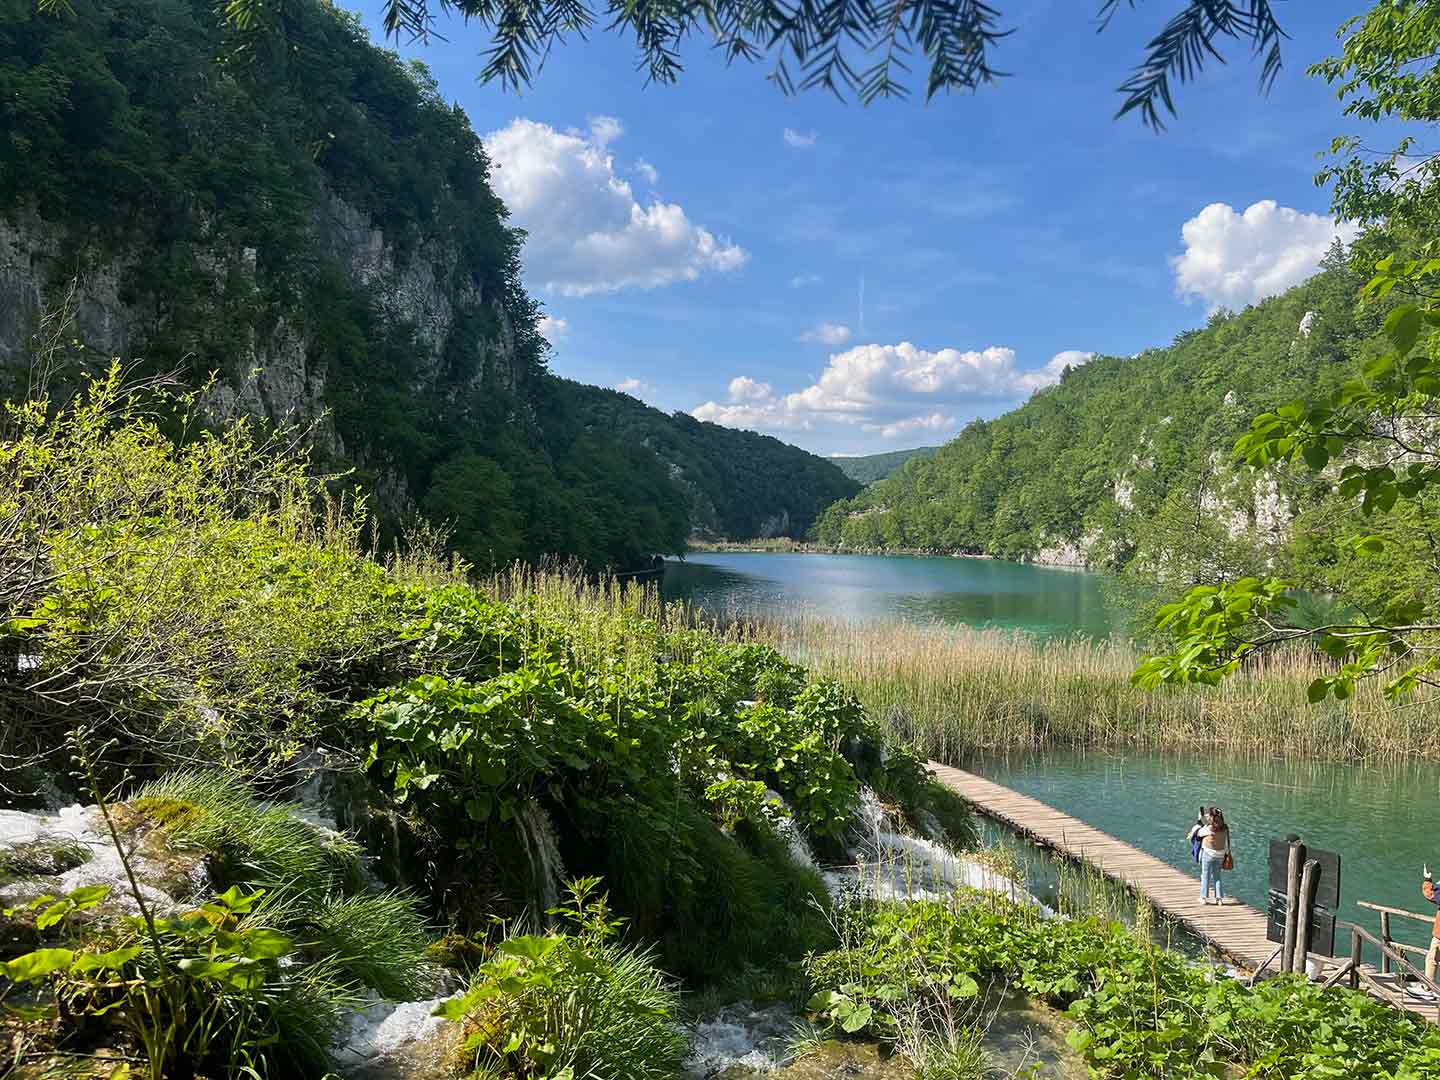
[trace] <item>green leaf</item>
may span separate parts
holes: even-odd
[[[275,959],[285,956],[294,951],[295,945],[292,938],[276,930],[260,928],[246,931],[241,937],[241,948],[246,956],[256,959]]]
[[[33,981],[47,976],[55,972],[68,969],[73,962],[74,954],[73,950],[62,948],[48,948],[34,951],[7,962],[3,966],[6,974],[12,981],[19,982]]]
[[[1330,453],[1324,444],[1318,443],[1307,443],[1302,450],[1302,456],[1307,465],[1314,471],[1321,471],[1328,465],[1330,458]]]
[[[68,894],[68,899],[72,901],[77,910],[85,910],[93,907],[101,903],[111,895],[112,887],[107,884],[95,884],[77,889]]]
[[[141,946],[131,946],[100,953],[87,953],[80,956],[74,961],[73,970],[80,972],[85,972],[101,970],[108,971],[122,967],[140,954]]]
[[[867,1004],[861,1004],[856,1006],[840,1019],[840,1025],[847,1034],[854,1034],[862,1030],[870,1023],[873,1016],[873,1008]]]
[[[1353,539],[1351,545],[1355,553],[1359,555],[1373,555],[1383,552],[1385,545],[1383,539],[1379,536],[1371,534]]]
[[[1326,698],[1329,692],[1329,680],[1323,676],[1311,682],[1307,689],[1307,700],[1312,704],[1318,703]]]
[[[1409,353],[1413,348],[1423,324],[1421,313],[1417,305],[1407,304],[1396,307],[1387,317],[1384,324],[1384,332],[1390,339],[1402,356]]]

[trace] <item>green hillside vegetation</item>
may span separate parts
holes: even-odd
[[[675,976],[701,987],[755,969],[793,980],[784,964],[833,944],[820,877],[795,861],[781,831],[790,819],[835,859],[866,784],[911,817],[939,815],[959,845],[973,840],[965,805],[929,780],[913,753],[889,746],[853,695],[754,642],[717,634],[659,606],[654,593],[518,572],[478,584],[428,546],[410,543],[383,563],[367,554],[364,513],[329,497],[306,460],[239,422],[206,439],[180,445],[165,433],[189,427],[194,402],[163,387],[125,386],[116,371],[62,409],[48,400],[6,405],[0,421],[0,619],[0,727],[5,733],[5,803],[59,784],[88,802],[114,797],[111,813],[133,851],[166,858],[199,845],[217,897],[194,917],[133,918],[114,911],[71,920],[106,900],[107,887],[6,910],[0,918],[0,1027],[10,1060],[117,1050],[144,1076],[322,1076],[326,1042],[365,993],[424,998],[436,961],[497,983],[460,1010],[478,1063],[523,1080],[546,1044],[562,1039],[604,1075],[629,1075],[631,1043],[609,1029],[583,1037],[587,1024],[620,1025],[672,1065],[677,1055]],[[494,946],[547,889],[534,846],[544,830],[570,875],[605,879],[576,885],[571,920],[578,936]],[[328,807],[350,832],[330,840],[271,799],[291,792],[298,771],[323,758]],[[559,947],[575,952],[542,982],[526,983],[504,965],[525,948],[535,962]],[[568,995],[629,993],[640,997],[622,1008],[552,1012]],[[357,859],[365,850],[396,893],[366,892]],[[22,1014],[8,1008],[35,990],[64,1009]],[[10,852],[0,866],[0,897],[27,873]],[[190,875],[173,873],[172,899],[192,903]],[[427,957],[431,926],[452,935]]]
[[[785,536],[802,538],[824,508],[859,491],[858,485],[845,475],[841,462],[832,462],[768,436],[702,421],[682,412],[667,415],[627,394],[559,379],[560,393],[590,430],[611,433],[628,444],[646,447],[670,468],[670,475],[688,496],[693,530],[702,537],[746,539]]]
[[[151,372],[181,371],[194,386],[215,372],[223,385],[250,379],[255,345],[272,340],[281,326],[305,329],[304,372],[320,373],[341,456],[315,462],[324,469],[355,468],[354,480],[378,495],[384,530],[392,535],[415,509],[448,528],[462,555],[481,568],[548,556],[575,557],[594,567],[632,568],[657,553],[680,552],[693,529],[747,537],[774,519],[799,536],[824,504],[854,492],[825,462],[771,440],[663,417],[612,426],[574,388],[548,377],[536,306],[519,283],[523,239],[489,185],[487,156],[463,111],[445,102],[425,67],[371,46],[358,19],[321,3],[290,4],[252,33],[237,31],[202,0],[74,4],[74,17],[38,14],[33,0],[0,0],[0,217],[40,222],[61,245],[55,273],[82,275],[97,260],[120,256],[126,268],[119,299],[138,314],[130,351]],[[420,348],[420,328],[393,320],[378,295],[350,275],[317,226],[334,197],[368,215],[402,266],[428,259],[439,276],[435,287],[459,305],[444,342]],[[25,388],[22,362],[0,373],[0,391]],[[77,354],[59,372],[70,377],[84,366]],[[682,465],[686,483],[671,481],[671,462]]]
[[[932,457],[940,447],[929,446],[854,457],[835,457],[830,459],[847,476],[861,484],[868,485],[891,476],[911,459]]]
[[[820,542],[863,548],[903,547],[1027,559],[1060,542],[1083,546],[1093,564],[1115,569],[1139,562],[1153,572],[1175,554],[1195,573],[1218,572],[1264,548],[1268,537],[1255,507],[1261,478],[1235,466],[1229,452],[1256,413],[1291,398],[1340,385],[1373,343],[1383,312],[1356,312],[1355,295],[1360,281],[1337,249],[1312,280],[1238,314],[1216,312],[1203,329],[1181,333],[1170,347],[1151,349],[1133,358],[1101,357],[1068,372],[1059,384],[1037,393],[1023,406],[994,420],[973,422],[933,456],[914,461],[852,500],[827,508],[814,532]],[[1288,469],[1272,476],[1279,495],[1294,509],[1316,506],[1322,494],[1316,482]],[[1219,520],[1233,513],[1246,519],[1238,537]]]

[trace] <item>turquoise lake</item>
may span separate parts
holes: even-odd
[[[1435,910],[1420,893],[1422,863],[1440,867],[1440,841],[1435,830],[1436,766],[1416,763],[1388,766],[1289,761],[1276,758],[1236,758],[1210,754],[1176,755],[1052,751],[1033,754],[985,757],[969,760],[965,767],[1080,819],[1196,877],[1199,873],[1184,838],[1200,804],[1220,804],[1231,827],[1236,868],[1223,876],[1226,891],[1260,910],[1266,909],[1268,843],[1293,831],[1312,845],[1341,855],[1341,907],[1337,917],[1379,934],[1379,915],[1356,906],[1359,899],[1433,916]],[[1428,945],[1430,928],[1410,920],[1393,919],[1392,935],[1411,944]],[[1348,939],[1336,946],[1348,955]]]
[[[1414,763],[1383,766],[1226,757],[1211,753],[1177,754],[1056,752],[956,762],[993,780],[1044,801],[1190,873],[1197,872],[1184,837],[1200,803],[1221,805],[1233,825],[1237,867],[1226,879],[1227,890],[1256,908],[1265,909],[1268,841],[1293,832],[1342,856],[1340,918],[1378,932],[1378,915],[1355,906],[1361,899],[1423,913],[1428,906],[1418,890],[1422,863],[1440,866],[1440,787],[1437,766]],[[684,599],[713,611],[781,615],[802,609],[842,619],[930,621],[1024,631],[1043,637],[1105,636],[1117,620],[1106,610],[1101,575],[983,559],[750,553],[707,553],[668,563],[663,587],[667,598]],[[1392,928],[1397,937],[1420,946],[1429,943],[1429,927],[1397,918]]]
[[[1106,637],[1112,629],[1099,574],[977,558],[906,556],[837,555],[798,553],[699,553],[667,562],[662,591],[667,599],[684,600],[715,613],[746,612],[774,616],[802,608],[818,614],[854,620],[898,619],[1025,631],[1049,637],[1079,634]]]

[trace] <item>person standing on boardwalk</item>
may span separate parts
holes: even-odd
[[[1209,896],[1212,886],[1215,896],[1214,904],[1223,904],[1222,871],[1233,867],[1233,861],[1230,851],[1230,832],[1220,808],[1211,806],[1207,821],[1194,834],[1200,841],[1201,901],[1207,904],[1211,903]]]
[[[1437,966],[1440,962],[1440,911],[1438,911],[1432,927],[1432,938],[1426,958],[1425,971],[1426,977],[1433,982],[1436,978]],[[1428,864],[1422,867],[1422,893],[1426,900],[1440,908],[1440,897],[1437,893]]]

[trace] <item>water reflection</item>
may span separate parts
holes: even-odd
[[[737,611],[773,616],[802,607],[821,614],[856,620],[894,619],[1023,630],[1051,637],[1077,633],[1105,636],[1111,629],[1097,574],[988,560],[951,558],[749,553],[706,553],[667,563],[663,589],[667,599],[684,600],[721,615]]]

